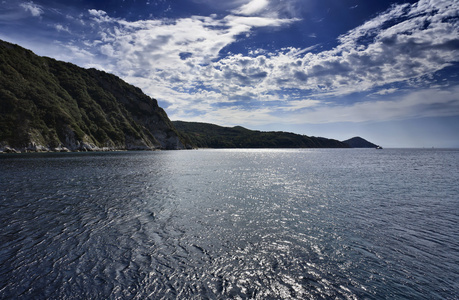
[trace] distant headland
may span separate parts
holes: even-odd
[[[343,141],[321,137],[316,137],[280,131],[272,131],[268,132],[252,130],[239,126],[231,127],[225,127],[207,123],[176,121],[171,122],[182,136],[188,143],[200,148],[377,148],[378,146],[360,137],[356,137],[349,140]]]
[[[354,137],[352,138],[344,141],[342,142],[348,145],[352,148],[371,148],[382,149],[382,147],[373,143],[370,142],[360,137]]]

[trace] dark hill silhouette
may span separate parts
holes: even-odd
[[[250,130],[241,126],[231,127],[225,127],[207,123],[176,121],[171,122],[181,134],[183,139],[199,148],[349,148],[348,145],[336,140],[319,137],[313,137],[286,132],[267,132]]]
[[[354,137],[352,138],[344,141],[342,142],[353,148],[376,148],[381,147],[368,141],[360,137]]]

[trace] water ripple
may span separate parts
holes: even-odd
[[[340,150],[216,150],[143,153],[61,154],[5,156],[0,158],[3,175],[0,181],[0,212],[2,220],[0,254],[0,299],[204,299],[379,299],[383,298],[456,299],[459,288],[459,238],[457,201],[459,172],[459,155],[458,151],[398,150],[371,151]]]

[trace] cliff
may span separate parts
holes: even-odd
[[[157,101],[144,94],[140,89],[128,84],[116,76],[94,69],[84,69],[72,64],[58,61],[50,58],[37,56],[33,52],[18,46],[0,40],[0,151],[7,152],[22,151],[65,151],[124,150],[184,149],[185,146],[164,110],[158,106]]]
[[[232,127],[224,127],[212,124],[204,123],[177,121],[172,122],[177,129],[184,140],[188,143],[200,148],[349,148],[348,145],[336,140],[319,137],[313,137],[286,132],[266,132],[250,130],[240,126]]]

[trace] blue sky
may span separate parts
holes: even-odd
[[[343,140],[358,135],[386,147],[459,147],[459,0],[388,1],[344,0],[120,0],[109,1],[67,0],[0,1],[0,38],[30,49],[37,54],[71,62],[83,67],[92,67],[110,72],[139,87],[147,94],[156,99],[172,120],[199,121],[228,126],[241,125],[251,129],[288,131]]]

